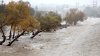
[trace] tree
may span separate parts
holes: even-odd
[[[6,38],[4,30],[5,30],[5,27],[7,23],[6,22],[6,17],[5,8],[5,4],[1,4],[0,7],[1,8],[0,11],[0,31],[2,34],[3,39],[0,43],[1,46],[4,42],[5,42]]]
[[[14,13],[12,13],[11,12],[11,16],[13,14],[13,16],[13,17],[9,19],[13,20],[11,24],[9,24],[13,26],[13,30],[14,38],[11,42],[9,42],[8,46],[9,46],[16,40],[26,32],[32,32],[36,29],[40,30],[38,29],[40,28],[40,24],[31,14],[30,7],[26,2],[20,1],[18,3],[14,3],[16,4],[15,8],[16,8],[14,11]],[[15,33],[16,30],[17,32],[20,31],[21,33],[15,36],[16,31]],[[12,11],[14,10],[10,10]],[[9,17],[10,15],[9,13]],[[11,4],[12,4],[12,3],[11,2]],[[8,5],[9,7],[9,4]],[[10,11],[9,10],[9,12],[10,12]]]
[[[12,39],[12,42],[11,40],[7,46],[11,46],[11,44],[17,40],[19,38],[24,35],[25,32],[35,32],[33,31],[38,30],[39,32],[40,28],[40,24],[35,18],[34,16],[33,18],[30,8],[31,8],[29,4],[30,3],[28,3],[21,1],[16,2],[12,1],[10,2],[6,5],[5,6],[5,11],[4,12],[0,11],[1,12],[0,15],[0,24],[1,22],[0,28],[3,35],[3,39],[4,38],[2,42],[0,44],[3,44],[5,42],[6,38],[5,34],[7,33],[3,31],[3,27],[6,26],[10,26],[9,39],[9,40]]]
[[[86,18],[85,14],[83,12],[73,8],[74,9],[70,9],[69,13],[68,11],[65,18],[66,22],[66,24],[71,25],[76,25],[78,21],[84,21]]]
[[[61,24],[60,25],[61,21],[61,18],[59,14],[52,11],[46,13],[45,14],[40,16],[40,18],[37,18],[40,23],[41,27],[42,32],[43,31],[47,31],[56,30]]]

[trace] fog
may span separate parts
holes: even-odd
[[[43,4],[46,5],[64,5],[64,4],[73,6],[76,5],[81,5],[79,6],[88,5],[93,5],[93,0],[58,0],[60,1],[56,0],[22,0],[24,1],[28,1],[33,5],[31,6],[35,5],[39,6]],[[6,4],[7,3],[10,1],[19,1],[17,0],[4,0]],[[100,3],[99,5],[100,0],[97,0],[98,4],[98,7],[100,5]]]

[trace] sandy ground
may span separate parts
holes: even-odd
[[[0,46],[0,56],[100,56],[100,31],[99,33],[100,27],[100,20],[99,18],[93,19],[95,18],[89,18],[89,19],[81,23],[80,21],[79,24],[80,25],[75,26],[71,26],[66,29],[66,28],[58,30],[55,32],[47,33],[49,32],[43,33],[41,33],[33,39],[33,40],[28,37],[30,36],[24,36],[19,39],[20,41],[15,42],[11,47],[6,46],[7,42],[6,44],[5,42],[3,46]],[[39,36],[40,35],[42,36]]]

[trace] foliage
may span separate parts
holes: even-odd
[[[33,18],[30,8],[31,8],[29,4],[30,3],[24,2],[22,0],[17,2],[12,1],[8,3],[8,4],[4,6],[4,11],[3,13],[0,9],[0,25],[2,23],[3,26],[10,26],[11,27],[10,30],[9,35],[9,39],[13,38],[13,40],[9,42],[8,46],[10,46],[15,40],[21,36],[26,32],[32,32],[37,29],[38,30],[40,30],[40,24],[35,18],[34,16]],[[5,34],[7,33],[3,31],[5,30],[3,30],[1,29],[4,27],[0,28],[4,37],[2,38],[4,38],[3,41],[0,42],[0,44],[3,44],[5,42],[6,38]],[[19,33],[21,34],[18,34]]]
[[[76,25],[78,21],[84,21],[86,18],[85,14],[83,12],[76,9],[70,9],[69,13],[68,11],[65,18],[67,24],[70,25]]]
[[[6,27],[6,15],[5,10],[5,6],[6,5],[2,4],[0,6],[1,10],[0,8],[0,33],[2,33],[2,35],[3,39],[0,43],[1,46],[3,42],[4,43],[6,39],[6,37],[4,31],[6,29],[5,25]]]
[[[36,13],[30,5],[29,2],[25,2],[21,0],[17,2],[12,1],[5,5],[0,5],[0,8],[4,8],[2,9],[0,9],[0,29],[3,36],[1,37],[3,37],[3,41],[0,42],[1,45],[5,42],[7,37],[6,37],[5,33],[6,35],[6,31],[2,29],[6,26],[10,27],[9,33],[9,37],[8,35],[9,39],[7,40],[10,40],[7,46],[11,46],[12,43],[15,42],[15,41],[26,33],[32,33],[31,39],[32,38],[33,38],[37,35],[42,31],[49,31],[57,29],[61,24],[60,25],[61,21],[61,18],[59,14],[51,11],[49,12],[44,12],[40,11],[42,12],[36,11]]]
[[[56,30],[56,28],[60,26],[61,20],[61,18],[59,14],[51,11],[47,13],[43,14],[45,15],[38,14],[41,15],[38,19],[39,23],[40,21],[41,26],[41,30],[46,31]]]
[[[6,6],[8,15],[7,16],[7,20],[9,21],[9,25],[14,26],[12,27],[20,28],[20,30],[25,30],[26,31],[27,30],[28,32],[30,29],[28,28],[35,29],[36,25],[37,26],[36,24],[38,23],[38,24],[39,26],[39,22],[38,22],[37,21],[31,14],[30,7],[26,2],[20,1],[19,2],[15,3],[17,2],[11,2]],[[28,30],[28,29],[29,29],[29,30]]]
[[[5,14],[5,5],[1,4],[0,7],[1,8],[0,11],[0,27],[3,27],[5,24],[6,19]]]

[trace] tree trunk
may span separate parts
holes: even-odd
[[[14,39],[15,35],[15,27],[14,29],[12,39]]]
[[[11,27],[10,31],[8,40],[11,40],[12,34],[11,30],[13,29]]]
[[[3,39],[0,43],[1,46],[4,42],[5,42],[6,38],[5,34],[2,28],[0,28],[3,35],[2,34]]]
[[[15,37],[11,42],[8,42],[10,43],[6,46],[11,46],[13,42],[15,42],[20,36],[24,35],[25,31],[22,32],[22,33],[16,36]]]
[[[38,31],[36,33],[32,32],[34,33],[32,35],[34,36],[30,37],[32,39],[42,31]]]
[[[77,23],[77,21],[75,21],[74,24],[75,26]]]
[[[18,36],[19,34],[19,29],[18,31]]]

